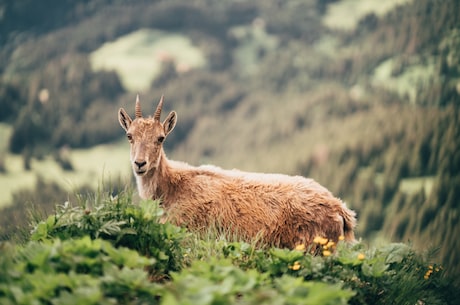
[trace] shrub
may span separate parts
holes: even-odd
[[[107,241],[99,239],[92,240],[87,236],[82,238],[62,241],[58,239],[46,243],[30,242],[23,248],[14,247],[10,244],[0,245],[2,252],[0,259],[0,304],[132,304],[151,303],[155,300],[156,292],[155,285],[149,282],[144,267],[153,264],[156,260],[139,255],[136,251],[125,248],[114,248],[112,244]]]
[[[101,238],[110,242],[116,247],[126,247],[137,251],[142,255],[155,258],[156,263],[150,267],[151,279],[157,281],[167,278],[170,271],[179,271],[183,264],[183,251],[181,244],[186,235],[184,230],[169,223],[161,224],[160,220],[163,212],[158,205],[158,201],[145,200],[138,205],[132,204],[132,194],[125,191],[114,197],[107,194],[100,196],[92,201],[81,202],[78,206],[74,206],[68,202],[56,207],[55,214],[40,222],[35,227],[31,236],[31,240],[42,241],[58,238],[64,240],[89,236],[93,239]]]
[[[190,304],[194,302],[202,304],[454,304],[458,298],[458,294],[447,278],[443,267],[430,261],[431,254],[422,255],[406,244],[397,243],[384,245],[376,248],[370,248],[361,243],[350,245],[340,242],[336,245],[324,238],[319,238],[317,242],[322,249],[322,255],[312,255],[309,250],[302,247],[293,250],[272,248],[260,248],[244,242],[228,241],[219,237],[205,240],[194,240],[199,243],[197,248],[189,249],[191,265],[178,272],[172,273],[170,282],[166,283],[159,291],[162,304]]]
[[[198,304],[318,304],[345,304],[355,293],[348,289],[342,289],[342,284],[331,284],[312,281],[304,281],[300,278],[284,275],[278,278],[271,279],[267,273],[261,273],[254,269],[246,270],[232,264],[230,259],[211,259],[207,261],[196,261],[188,268],[179,273],[174,273],[172,277],[173,281],[161,291],[162,304],[191,304],[192,300]]]

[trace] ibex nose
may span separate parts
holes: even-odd
[[[140,169],[146,164],[146,161],[136,161],[134,162],[137,166],[139,170]]]

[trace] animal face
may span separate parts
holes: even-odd
[[[177,114],[173,110],[161,124],[160,119],[163,97],[161,98],[153,117],[143,118],[140,107],[139,98],[137,96],[136,105],[136,118],[133,120],[122,107],[119,111],[118,116],[120,124],[125,131],[128,140],[130,144],[130,159],[134,174],[138,176],[143,176],[153,172],[158,168],[161,159],[162,147],[164,141],[167,136],[174,128],[177,120]]]

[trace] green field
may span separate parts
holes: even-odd
[[[31,163],[31,171],[24,170],[22,156],[9,154],[5,154],[6,173],[0,173],[0,185],[2,185],[2,191],[0,194],[0,207],[10,203],[14,192],[26,188],[32,188],[35,184],[36,180],[38,176],[42,177],[47,181],[54,181],[69,192],[83,185],[88,185],[96,188],[101,185],[104,181],[120,177],[128,182],[131,177],[131,172],[129,162],[129,149],[128,144],[124,141],[110,144],[99,145],[88,149],[75,149],[70,152],[70,158],[74,167],[74,171],[64,171],[54,160],[53,156],[48,156],[40,160],[33,159]]]
[[[89,56],[94,70],[114,70],[118,73],[125,88],[134,91],[140,91],[148,89],[151,83],[160,72],[162,63],[168,62],[172,62],[179,73],[188,71],[189,69],[202,67],[206,65],[206,60],[203,54],[197,47],[193,46],[191,41],[187,36],[180,34],[162,32],[162,31],[147,29],[141,29],[104,44]]]
[[[426,87],[435,82],[434,78],[436,69],[435,61],[431,59],[426,60],[425,64],[417,63],[412,57],[413,64],[408,64],[404,73],[400,73],[399,75],[395,75],[394,71],[398,69],[401,63],[398,63],[398,58],[390,58],[379,65],[374,71],[372,83],[375,86],[382,87],[397,94],[402,98],[408,98],[411,104],[415,104],[418,98],[417,94],[419,87]]]
[[[435,177],[427,176],[423,177],[410,178],[402,179],[399,185],[399,190],[405,193],[410,194],[414,194],[418,192],[423,188],[423,189],[427,198],[431,193],[433,186],[435,182]]]
[[[340,1],[330,4],[327,14],[323,17],[323,23],[328,27],[336,29],[353,30],[356,26],[360,19],[369,14],[375,14],[381,17],[395,7],[394,6],[411,2],[411,0],[387,0],[383,1],[377,0],[346,0],[344,1]]]

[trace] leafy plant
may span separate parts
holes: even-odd
[[[273,279],[279,279],[286,276],[299,278],[306,282],[320,282],[332,285],[336,284],[345,289],[349,289],[355,293],[350,295],[349,304],[387,304],[392,302],[414,304],[418,302],[423,302],[431,304],[453,304],[457,294],[442,266],[430,262],[434,254],[420,254],[408,245],[400,243],[394,243],[381,246],[377,248],[370,248],[361,242],[351,246],[340,241],[335,247],[334,252],[320,256],[311,254],[308,250],[301,247],[293,250],[272,248],[270,249],[256,248],[246,243],[231,242],[222,247],[222,253],[236,265],[248,270],[255,269]],[[323,243],[324,238],[320,238],[318,242]]]
[[[460,295],[441,265],[432,263],[433,253],[419,254],[411,246],[401,243],[385,244],[378,247],[370,247],[361,242],[351,245],[341,241],[336,244],[324,237],[317,237],[310,249],[300,245],[294,250],[274,248],[257,242],[242,242],[238,236],[210,228],[206,233],[196,234],[161,221],[164,213],[155,201],[142,201],[137,205],[133,204],[131,192],[123,192],[116,196],[98,193],[92,200],[80,198],[80,204],[76,206],[68,203],[56,207],[55,214],[36,224],[31,236],[31,240],[22,246],[0,244],[2,255],[0,259],[0,303],[5,304],[123,304],[354,304],[454,304]]]
[[[151,275],[153,280],[163,280],[170,271],[179,271],[183,264],[183,251],[181,244],[186,235],[185,230],[167,223],[162,225],[160,221],[164,211],[158,206],[158,201],[145,200],[138,205],[133,205],[131,193],[121,193],[116,198],[108,195],[97,197],[94,203],[88,201],[74,207],[70,202],[57,206],[55,214],[36,224],[31,236],[31,240],[44,241],[56,238],[64,240],[81,237],[89,236],[93,239],[100,238],[109,241],[116,247],[126,247],[137,251],[141,254],[155,259],[156,263],[151,266]]]
[[[355,294],[351,290],[342,288],[342,284],[331,284],[311,281],[307,282],[300,278],[284,275],[278,278],[272,279],[268,273],[261,273],[254,269],[243,269],[234,265],[229,259],[212,259],[207,261],[196,261],[188,268],[178,273],[172,273],[172,282],[165,286],[165,290],[161,292],[162,304],[291,304],[345,304]]]
[[[139,304],[154,301],[157,293],[156,286],[150,282],[144,268],[153,264],[156,260],[139,255],[136,251],[125,248],[114,248],[110,242],[99,239],[92,240],[88,237],[62,241],[58,239],[44,243],[30,242],[22,248],[5,245],[1,246],[5,249],[0,258],[0,266],[2,275],[0,279],[0,304]]]

